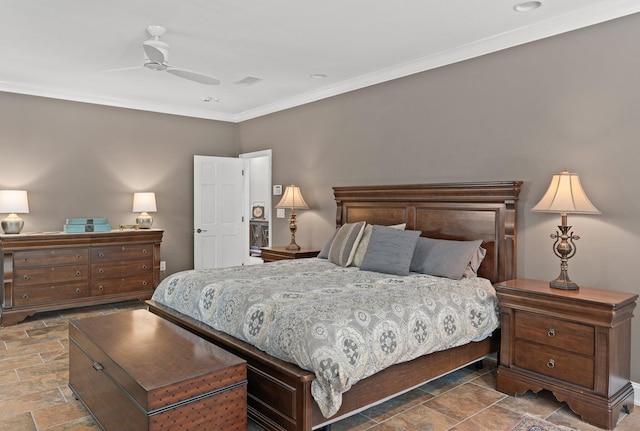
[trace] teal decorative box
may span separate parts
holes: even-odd
[[[64,232],[69,233],[76,233],[97,232],[107,232],[111,231],[111,225],[109,224],[64,224]]]
[[[108,219],[106,218],[69,218],[67,219],[66,220],[66,224],[69,225],[88,225],[92,224],[95,225],[99,225],[108,224]]]

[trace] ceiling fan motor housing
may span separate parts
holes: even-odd
[[[169,54],[169,45],[162,41],[153,39],[155,40],[147,40],[143,42],[143,46],[145,54],[145,67],[155,70],[166,70]]]

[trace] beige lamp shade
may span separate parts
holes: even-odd
[[[0,190],[0,213],[29,213],[28,198],[27,191],[21,190]]]
[[[133,208],[133,212],[157,212],[156,200],[154,192],[140,192],[134,193]]]
[[[284,194],[280,201],[276,206],[278,208],[306,209],[309,209],[309,207],[306,203],[303,198],[299,187],[295,185],[291,185],[286,187]]]
[[[600,212],[591,202],[582,188],[578,174],[570,173],[565,169],[562,173],[554,175],[546,192],[542,198],[531,210],[539,212],[547,212],[565,214],[600,214]]]

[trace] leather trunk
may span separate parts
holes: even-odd
[[[102,316],[72,321],[69,326],[70,349],[69,358],[69,386],[103,428],[108,431],[169,430],[246,430],[246,364],[244,360],[173,324],[145,310],[132,310]]]

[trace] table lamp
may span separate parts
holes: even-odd
[[[7,234],[19,234],[24,226],[24,221],[15,213],[29,213],[28,198],[27,191],[21,190],[0,190],[0,213],[8,213],[9,215],[1,221],[2,230]]]
[[[140,215],[136,218],[136,222],[141,229],[150,229],[154,220],[148,213],[157,211],[155,192],[138,192],[134,193],[133,208],[133,212],[140,212]]]
[[[276,208],[291,208],[291,212],[289,220],[289,228],[291,232],[291,243],[285,248],[288,250],[300,250],[301,248],[295,241],[295,233],[297,230],[297,225],[295,209],[309,209],[301,194],[300,187],[293,185],[291,185],[286,187],[283,197],[276,206]]]
[[[590,201],[583,189],[578,175],[565,169],[562,173],[554,175],[548,189],[542,198],[531,210],[538,212],[560,213],[561,217],[560,233],[551,234],[551,238],[555,240],[553,247],[554,252],[561,260],[561,272],[557,279],[550,282],[550,287],[565,290],[578,290],[580,285],[570,280],[568,273],[568,260],[575,255],[576,251],[574,241],[581,238],[570,231],[572,227],[567,225],[567,214],[601,214]]]

